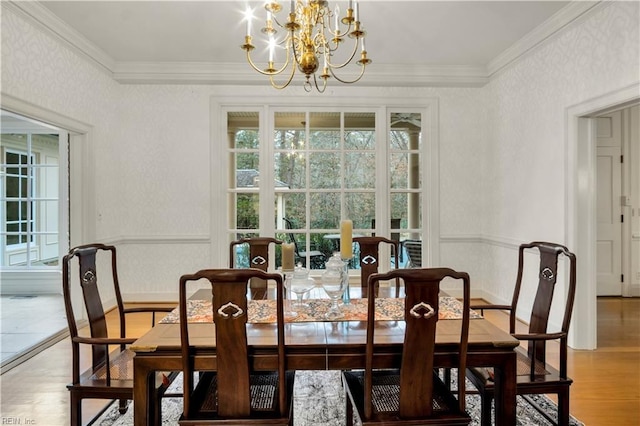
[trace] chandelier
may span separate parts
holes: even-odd
[[[372,62],[367,56],[365,45],[366,32],[362,28],[359,17],[359,5],[357,0],[349,0],[346,14],[340,19],[340,8],[336,5],[332,11],[326,0],[291,0],[289,12],[285,22],[278,21],[278,13],[283,9],[277,0],[269,1],[264,6],[266,13],[266,22],[259,35],[265,39],[267,51],[263,52],[267,68],[260,68],[251,57],[252,51],[256,48],[252,42],[251,26],[252,22],[251,9],[247,10],[247,30],[244,43],[241,47],[247,53],[247,60],[253,69],[262,74],[268,76],[271,84],[274,88],[283,89],[292,82],[297,69],[305,76],[304,89],[309,93],[314,87],[321,93],[325,91],[328,79],[332,77],[342,83],[350,84],[359,81],[364,74],[366,66]],[[336,75],[336,71],[346,67],[356,56],[360,49],[359,59],[355,63],[361,67],[357,75],[350,79]],[[339,53],[338,50],[347,39],[351,39],[352,48],[349,52],[345,46]],[[277,84],[274,77],[283,75],[284,83]],[[283,64],[276,67],[276,58],[284,57]],[[278,35],[278,30],[282,30],[283,34]]]

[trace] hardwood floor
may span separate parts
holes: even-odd
[[[569,371],[574,383],[571,388],[571,413],[587,425],[637,426],[640,422],[640,298],[599,298],[598,303],[598,349],[594,351],[569,350]],[[66,387],[71,374],[70,342],[66,339],[0,376],[0,424],[29,424],[53,426],[64,426],[69,424],[69,396]],[[138,337],[149,327],[149,319],[141,315],[128,324],[130,334]],[[85,424],[106,402],[102,401],[85,401]],[[490,320],[507,329],[508,319],[505,313],[496,312],[486,315]],[[117,328],[117,318],[109,326]]]

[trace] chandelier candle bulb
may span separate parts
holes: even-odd
[[[247,19],[247,24],[246,28],[247,28],[246,32],[248,32],[246,34],[249,38],[251,35],[251,24],[252,14],[251,9],[247,8],[246,12],[245,10],[246,21]]]
[[[271,39],[269,45],[269,62],[272,63],[273,63],[274,59],[274,43],[275,43],[273,39]]]
[[[342,220],[340,227],[340,245],[341,255],[342,259],[351,259],[353,255],[352,252],[352,233],[353,225],[351,220]]]
[[[286,243],[282,243],[282,268],[283,272],[292,271],[294,270],[294,243],[288,243],[284,242]]]

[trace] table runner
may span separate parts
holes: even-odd
[[[298,315],[293,318],[287,318],[285,322],[304,322],[327,321],[323,316],[330,309],[331,301],[327,299],[308,299],[304,301],[310,307],[294,308]],[[276,322],[275,305],[275,300],[248,300],[248,322],[256,324],[261,323],[272,323]],[[375,321],[404,320],[404,298],[377,298]],[[187,313],[190,323],[213,322],[211,300],[187,300]],[[367,319],[367,309],[368,299],[352,299],[350,304],[339,306],[345,316],[333,321],[363,321]],[[461,319],[462,303],[452,296],[439,297],[439,319]],[[177,307],[159,322],[169,324],[179,322],[179,310]],[[471,311],[470,318],[482,318],[477,312]]]

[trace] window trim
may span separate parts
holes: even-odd
[[[421,112],[423,121],[422,125],[423,143],[421,149],[421,169],[423,173],[423,185],[421,192],[422,229],[421,236],[426,248],[423,252],[423,265],[438,265],[440,261],[439,147],[438,108],[438,98],[409,99],[373,98],[362,97],[353,99],[339,96],[321,98],[314,98],[313,107],[309,107],[309,100],[305,97],[252,98],[253,102],[230,96],[211,96],[211,118],[212,132],[211,175],[212,199],[228,193],[229,184],[227,156],[220,156],[217,147],[228,153],[226,142],[226,113],[232,111],[245,111],[258,112],[261,132],[261,140],[269,140],[274,129],[266,127],[266,116],[269,111],[282,108],[309,111],[314,109],[329,112],[338,105],[336,112],[352,110],[374,109],[385,117],[392,112]],[[213,261],[226,263],[228,254],[214,242],[228,240],[229,209],[220,210],[221,214],[212,213],[212,235],[211,252]],[[275,235],[275,225],[270,223],[261,224],[259,228],[260,235]],[[376,127],[376,134],[388,134],[388,123],[384,120],[378,120]],[[260,164],[260,174],[267,179],[273,178],[273,170],[267,170],[265,164]],[[264,210],[273,206],[273,200],[266,200],[260,207],[260,218],[264,217]],[[266,148],[270,159],[273,155],[273,148],[270,143]]]

